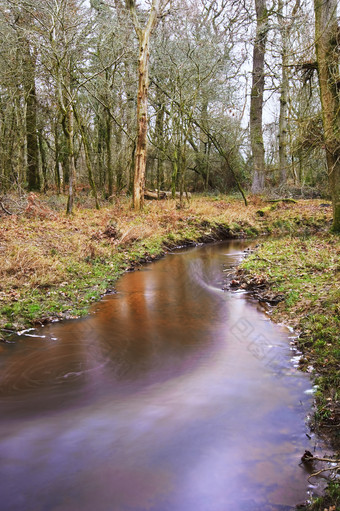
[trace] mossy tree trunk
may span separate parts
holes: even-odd
[[[286,184],[287,178],[287,172],[289,167],[288,150],[288,111],[289,89],[289,47],[288,47],[290,35],[294,24],[295,18],[300,6],[300,0],[296,0],[290,16],[286,16],[284,12],[284,4],[283,0],[278,0],[278,20],[280,28],[281,38],[281,74],[280,97],[279,131],[279,181],[281,186]]]
[[[66,211],[67,215],[71,215],[73,211],[74,197],[75,175],[76,175],[75,164],[74,137],[74,118],[73,111],[71,105],[68,105],[64,118],[62,123],[64,132],[67,142],[67,147],[69,166],[68,198]]]
[[[60,143],[58,126],[58,122],[56,120],[54,128],[55,150],[55,184],[58,196],[61,192],[61,186],[60,165]]]
[[[96,209],[99,210],[100,208],[99,202],[98,200],[97,189],[93,174],[92,164],[91,157],[91,147],[84,122],[80,116],[74,104],[73,106],[73,112],[79,128],[83,143],[85,156],[86,166],[87,166],[89,183],[95,200]]]
[[[339,56],[340,34],[337,22],[337,0],[314,0],[315,22],[315,44],[317,60],[324,133],[324,142],[326,154],[330,191],[332,196],[333,208],[333,230],[340,233],[340,89]]]
[[[105,181],[104,163],[104,159],[105,149],[104,151],[105,143],[105,125],[103,119],[104,115],[101,111],[101,114],[97,114],[96,122],[97,132],[96,148],[97,152],[97,160],[98,174],[99,184],[100,190],[104,190],[106,179]]]
[[[204,186],[205,192],[208,188],[209,184],[209,143],[208,138],[205,132],[208,130],[208,99],[204,98],[202,102],[201,111],[201,117],[200,122],[204,129],[204,130],[200,129],[200,142],[199,140],[200,147],[199,160],[198,158],[199,171],[202,175],[204,180]]]
[[[252,192],[256,194],[260,193],[264,190],[265,182],[265,155],[262,125],[264,88],[265,80],[264,63],[268,26],[268,13],[266,5],[266,0],[255,0],[256,14],[257,23],[256,30],[256,36],[254,44],[251,98],[250,111],[250,134],[253,162]]]
[[[108,195],[109,198],[113,196],[114,189],[113,176],[112,153],[112,122],[109,113],[108,109],[105,109],[106,124],[105,129],[105,141],[107,158],[106,165],[107,169]]]
[[[157,88],[157,102],[158,108],[156,116],[156,122],[155,126],[157,145],[157,185],[158,195],[160,190],[164,189],[164,118],[165,114],[164,99]]]
[[[281,36],[281,53],[282,57],[281,64],[280,111],[279,118],[279,181],[281,186],[286,184],[287,177],[288,159],[287,151],[288,113],[289,76],[288,73],[288,46],[289,28],[283,12],[283,0],[279,0],[278,5],[278,14]]]
[[[37,103],[35,77],[36,71],[36,57],[34,53],[31,49],[28,40],[24,41],[23,50],[24,55],[23,60],[24,86],[26,101],[26,133],[27,155],[27,169],[26,173],[28,190],[33,191],[40,191],[39,160],[39,152],[37,128]]]
[[[39,148],[40,152],[41,163],[41,167],[43,179],[43,189],[44,193],[46,193],[48,189],[47,170],[47,159],[46,148],[46,144],[43,137],[42,130],[39,130],[38,133]]]

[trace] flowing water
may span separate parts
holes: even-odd
[[[294,368],[288,330],[271,323],[263,312],[243,293],[222,292],[223,270],[239,262],[246,244],[239,240],[172,253],[162,260],[121,278],[117,286],[117,294],[106,296],[86,319],[54,324],[13,338],[11,344],[2,345],[0,355],[0,510],[5,511],[255,511],[288,510],[307,499],[308,475],[299,463],[304,449],[314,450],[306,435],[305,417],[311,407],[310,379]]]

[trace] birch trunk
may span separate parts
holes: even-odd
[[[134,185],[133,192],[133,207],[138,210],[143,207],[144,199],[145,178],[147,150],[147,130],[148,120],[147,116],[148,98],[148,75],[149,53],[149,39],[148,34],[143,31],[139,45],[139,50],[138,73],[139,77],[137,99],[137,142],[135,160]]]
[[[131,18],[138,38],[139,44],[138,75],[137,110],[137,141],[135,157],[134,183],[133,190],[133,207],[137,210],[142,209],[144,202],[145,174],[146,173],[147,141],[148,117],[147,118],[148,95],[149,42],[151,34],[156,25],[157,18],[160,8],[160,0],[152,0],[151,10],[145,28],[142,28],[138,20],[136,4],[135,0],[126,0],[127,7],[130,11]]]

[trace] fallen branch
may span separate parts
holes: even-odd
[[[299,202],[294,199],[290,198],[282,198],[278,199],[272,199],[266,200],[266,202],[271,203],[286,202],[295,203]]]
[[[312,467],[315,462],[323,462],[327,463],[336,464],[335,466],[329,466],[325,468],[321,468],[321,469],[314,472],[308,477],[309,481],[312,477],[316,477],[325,472],[331,472],[330,476],[335,476],[340,469],[339,459],[327,458],[323,458],[315,456],[309,451],[305,451],[305,452],[301,459],[302,463],[308,466]]]
[[[171,191],[167,191],[157,190],[153,191],[149,190],[145,190],[144,193],[144,198],[150,200],[156,200],[171,199],[172,197],[172,193]],[[187,199],[191,198],[191,193],[186,191],[182,193]],[[180,194],[179,190],[175,192],[175,198],[179,198],[181,194]]]
[[[258,260],[261,260],[268,263],[272,265],[283,266],[281,263],[272,261],[268,259],[261,257],[255,255],[254,258]]]
[[[0,202],[0,205],[3,211],[7,214],[11,216],[12,214],[11,212],[7,210],[2,202]]]
[[[313,456],[312,459],[316,461],[319,461],[333,463],[338,463],[340,460],[336,459],[328,458],[321,458]],[[333,467],[336,468],[340,468],[340,465],[336,466],[338,467]]]
[[[308,480],[309,482],[312,477],[316,477],[325,472],[329,472],[334,473],[333,475],[340,470],[340,465],[336,465],[338,466],[332,467],[324,468],[317,471],[318,472],[312,473],[308,478]]]

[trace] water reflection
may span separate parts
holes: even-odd
[[[2,461],[0,471],[2,510],[105,511],[145,510],[166,511],[287,510],[306,498],[307,476],[298,463],[305,448],[313,449],[305,434],[304,417],[312,402],[304,392],[310,385],[308,378],[291,367],[287,332],[265,320],[265,316],[242,296],[221,291],[224,267],[238,262],[244,242],[232,242],[176,253],[140,271],[125,275],[117,285],[117,294],[105,298],[87,319],[51,325],[40,331],[45,337],[21,337],[1,351],[0,403],[2,412],[0,424]]]

